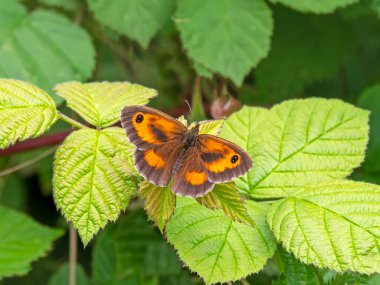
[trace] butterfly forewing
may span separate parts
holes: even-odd
[[[199,149],[207,174],[208,178],[210,181],[219,183],[229,181],[232,179],[245,174],[252,166],[252,160],[242,148],[226,140],[210,135],[199,135]]]
[[[162,144],[179,138],[185,134],[187,130],[187,128],[173,117],[151,108],[143,106],[128,106],[123,108],[121,115],[121,123],[126,132],[128,138],[131,143],[135,145],[138,149],[143,150],[150,148],[153,146]]]

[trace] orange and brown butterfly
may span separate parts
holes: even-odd
[[[199,123],[189,128],[176,119],[155,109],[144,106],[126,106],[121,113],[121,123],[126,132],[128,139],[136,148],[134,155],[134,163],[140,174],[148,181],[158,186],[167,186],[172,180],[171,191],[183,196],[198,197],[203,196],[212,190],[214,184],[229,181],[246,173],[252,166],[252,160],[243,149],[231,142],[212,135],[199,134]]]

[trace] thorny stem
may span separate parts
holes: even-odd
[[[72,119],[69,117],[58,111],[58,116],[59,114],[60,119],[69,124],[79,129],[88,128],[88,127],[81,123],[73,119]]]
[[[72,224],[70,224],[69,246],[69,285],[76,285],[76,272],[77,254],[77,236],[76,231]]]

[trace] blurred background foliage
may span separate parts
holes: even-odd
[[[380,0],[332,0],[327,2],[278,0],[267,2],[256,0],[221,1],[217,0],[151,0],[147,1],[125,0],[0,0],[0,77],[23,79],[41,87],[51,94],[51,89],[58,83],[71,80],[84,81],[128,81],[156,89],[160,94],[150,105],[176,116],[189,112],[184,100],[193,101],[192,119],[201,119],[205,114],[217,116],[236,109],[235,98],[243,104],[269,107],[285,99],[317,96],[338,98],[371,111],[371,134],[365,164],[352,175],[354,179],[380,184]],[[77,284],[174,284],[202,284],[198,277],[182,267],[172,248],[165,242],[157,230],[148,223],[137,199],[115,224],[110,224],[85,250],[79,243],[77,278]],[[57,240],[51,252],[34,263],[27,275],[3,279],[0,284],[68,284],[68,226],[54,205],[51,187],[53,155],[45,153],[51,149],[46,146],[29,151],[17,152],[1,152],[0,165],[0,205],[23,212],[42,224],[61,228],[67,233]],[[298,271],[307,275],[312,284],[380,284],[378,277],[369,281],[353,274],[340,276],[302,266]],[[281,268],[270,261],[263,271],[242,281],[251,284],[294,284],[291,277],[281,278]],[[54,137],[70,130],[69,125],[59,121],[48,133]],[[280,250],[274,258],[283,261],[284,266],[299,266],[293,258]],[[54,97],[63,112],[75,117],[60,98]],[[8,169],[28,165],[18,171],[8,174]]]

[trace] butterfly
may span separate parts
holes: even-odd
[[[167,186],[172,180],[171,190],[181,196],[200,197],[211,191],[215,183],[227,182],[246,173],[252,166],[252,160],[242,148],[231,142],[213,135],[199,134],[200,123],[188,127],[173,117],[155,109],[144,106],[125,106],[121,112],[121,123],[129,140],[136,148],[134,154],[134,164],[141,175],[148,181],[158,186]]]

